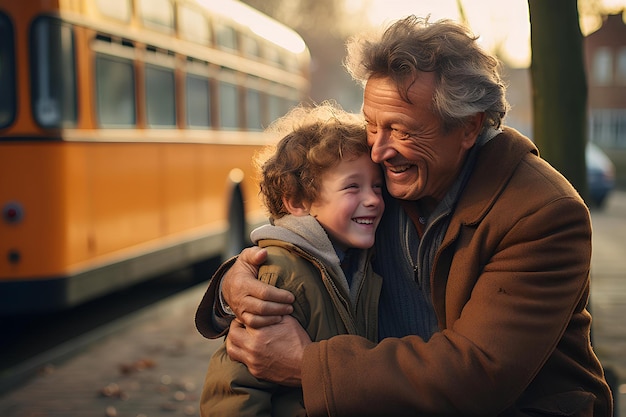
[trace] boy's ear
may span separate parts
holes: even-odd
[[[293,199],[289,199],[283,196],[282,200],[285,207],[288,212],[293,215],[298,216],[305,216],[309,214],[309,209],[308,205],[298,200]]]

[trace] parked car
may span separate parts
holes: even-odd
[[[586,151],[585,155],[586,159],[588,188],[590,204],[595,207],[601,209],[604,207],[607,198],[611,193],[615,186],[615,168],[613,163],[608,157],[598,146],[593,143],[587,142]]]

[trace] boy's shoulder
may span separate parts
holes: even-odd
[[[268,266],[279,267],[286,270],[296,268],[301,268],[306,267],[307,269],[311,267],[318,269],[314,264],[315,262],[313,256],[301,248],[291,243],[279,240],[271,239],[265,239],[258,242],[258,246],[266,249],[268,254],[266,261],[263,266]]]
[[[259,246],[265,248],[268,254],[266,261],[259,269],[259,279],[272,285],[282,287],[293,287],[302,285],[302,281],[312,279],[313,282],[321,282],[320,277],[322,273],[321,269],[312,257],[308,253],[297,246],[290,243],[278,240],[267,239],[258,242]]]

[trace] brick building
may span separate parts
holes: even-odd
[[[589,138],[607,150],[612,149],[626,149],[626,26],[621,13],[607,16],[599,29],[585,37],[584,41],[588,88],[588,100],[590,121],[589,126]]]

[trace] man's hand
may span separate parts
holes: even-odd
[[[224,276],[222,282],[222,294],[224,299],[235,314],[238,320],[247,327],[258,328],[281,322],[282,316],[291,314],[293,310],[292,304],[296,298],[290,292],[264,283],[256,279],[259,267],[266,259],[267,251],[258,247],[251,247],[243,250],[237,260]]]
[[[230,330],[226,339],[227,352],[232,359],[243,363],[247,366],[250,373],[257,378],[268,380],[282,385],[295,386],[301,386],[301,367],[304,349],[308,344],[312,343],[308,335],[293,316],[283,316],[279,323],[258,329],[246,327],[236,319],[231,322]]]

